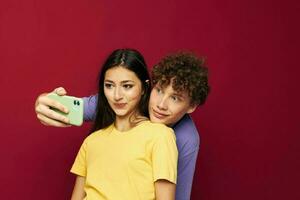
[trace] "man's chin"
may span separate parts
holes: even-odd
[[[150,116],[150,121],[154,123],[161,123],[165,124],[165,120],[164,119],[160,119],[153,116]]]

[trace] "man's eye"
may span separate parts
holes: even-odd
[[[175,102],[179,101],[179,98],[175,96],[171,96],[171,99]]]
[[[134,86],[130,84],[126,84],[122,86],[126,89],[129,89],[133,87]]]
[[[161,89],[157,87],[156,86],[156,91],[159,93],[161,93]]]

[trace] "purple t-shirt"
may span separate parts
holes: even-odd
[[[176,200],[189,200],[190,198],[191,191],[196,162],[199,149],[200,141],[199,135],[193,121],[190,116],[186,114],[183,118],[172,127],[174,130],[176,136],[176,140],[178,152],[178,167],[177,171],[178,175],[177,177],[176,194]],[[97,96],[83,97],[84,103],[84,121],[92,121],[95,117],[96,106]]]

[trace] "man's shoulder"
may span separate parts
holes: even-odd
[[[187,114],[173,127],[176,137],[176,139],[178,150],[184,154],[185,155],[189,153],[193,152],[199,149],[200,141],[200,139],[198,131],[191,117]]]
[[[194,139],[199,137],[199,134],[197,129],[191,117],[187,114],[173,127],[173,129],[176,135],[176,137],[182,137],[188,139]]]

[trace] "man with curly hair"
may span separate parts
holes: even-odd
[[[196,163],[200,142],[199,134],[189,114],[193,112],[198,106],[204,104],[210,89],[208,82],[208,71],[205,66],[204,59],[196,56],[188,52],[181,52],[164,57],[152,70],[152,80],[153,86],[149,102],[149,115],[152,122],[162,123],[173,128],[176,136],[176,140],[178,151],[178,172],[176,190],[176,200],[186,200],[190,199],[191,190]],[[64,112],[67,109],[57,102],[49,99],[44,93],[37,98],[35,109],[40,122],[46,125],[61,127],[69,126],[67,118],[49,109],[51,106]],[[84,117],[85,121],[90,121],[94,120],[96,108],[97,95],[88,97],[84,97]],[[54,91],[60,95],[65,95],[66,91],[62,88],[58,88]]]

